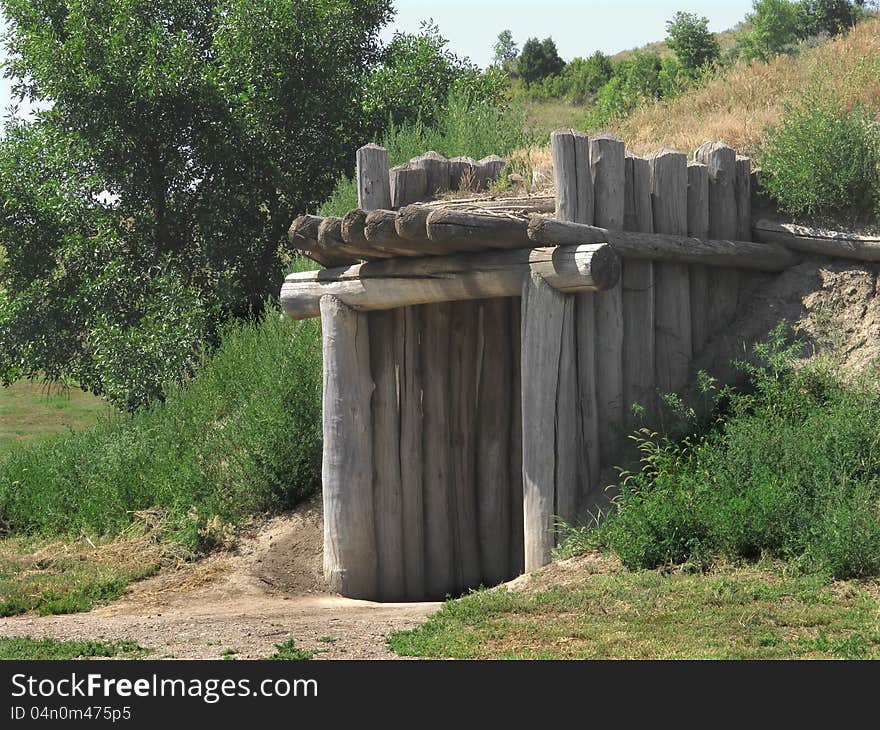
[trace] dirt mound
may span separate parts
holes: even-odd
[[[873,366],[880,356],[880,300],[877,296],[879,265],[853,261],[831,260],[816,257],[810,258],[780,274],[765,274],[743,273],[741,277],[740,310],[737,319],[724,331],[715,336],[696,360],[695,367],[716,376],[723,382],[736,382],[744,376],[731,365],[732,360],[752,360],[752,344],[761,340],[783,319],[793,326],[801,340],[805,342],[804,356],[808,358],[824,352],[833,352],[843,368],[859,373]]]

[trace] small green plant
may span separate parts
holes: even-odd
[[[222,660],[234,660],[237,656],[239,654],[239,650],[232,648],[225,648],[221,654]]]
[[[863,221],[877,214],[880,203],[880,131],[870,112],[862,107],[848,108],[818,85],[803,94],[797,103],[788,107],[782,123],[769,129],[758,155],[758,161],[762,171],[762,185],[783,210],[797,216],[825,218],[835,216],[854,221]]]
[[[284,661],[299,660],[309,660],[313,658],[315,652],[301,649],[296,647],[294,639],[289,639],[275,646],[277,652],[266,658],[270,660],[280,660]]]

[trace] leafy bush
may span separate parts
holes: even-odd
[[[624,474],[615,510],[594,535],[593,541],[612,549],[629,568],[643,568],[686,563],[701,566],[717,555],[752,559],[766,553],[791,561],[796,567],[840,578],[880,574],[880,392],[874,382],[844,383],[834,366],[820,361],[794,367],[798,344],[788,344],[782,326],[755,350],[761,364],[746,366],[754,389],[746,394],[726,390],[714,396],[726,414],[710,430],[677,440],[645,431],[636,438],[642,457],[638,473]]]
[[[261,321],[232,323],[223,330],[219,349],[203,364],[187,387],[172,386],[165,402],[131,416],[117,414],[94,427],[29,448],[16,449],[0,465],[0,529],[7,534],[70,534],[82,529],[101,535],[114,535],[131,523],[132,512],[160,506],[166,513],[167,530],[173,539],[195,549],[220,540],[225,526],[252,514],[289,507],[312,492],[318,482],[321,436],[321,388],[320,339],[316,321],[293,322],[280,319],[278,311],[270,307]]]
[[[814,216],[842,216],[854,219],[868,216],[875,211],[880,200],[880,132],[870,113],[861,106],[846,110],[834,96],[815,88],[803,95],[794,107],[789,107],[782,123],[768,130],[758,158],[763,174],[762,185],[784,210],[792,214]]]
[[[788,0],[754,0],[752,13],[746,15],[744,28],[736,37],[736,54],[745,61],[757,60],[766,61],[776,54],[791,53],[796,47],[798,42],[803,36],[799,3]]]
[[[540,81],[551,75],[560,75],[566,63],[560,57],[555,43],[550,36],[541,41],[536,38],[529,38],[524,45],[517,62],[517,73],[527,86]]]

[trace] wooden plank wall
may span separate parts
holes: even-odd
[[[443,303],[359,314],[330,296],[321,301],[324,342],[324,438],[325,572],[333,589],[345,595],[387,601],[439,599],[481,585],[493,585],[549,562],[558,520],[582,521],[603,498],[603,472],[616,465],[627,431],[634,427],[633,402],[653,410],[657,391],[680,389],[689,378],[692,359],[735,317],[738,292],[737,270],[626,258],[619,286],[605,293],[562,294],[534,274],[524,286],[522,297]],[[559,219],[616,229],[750,240],[749,162],[721,143],[706,143],[689,163],[685,154],[663,149],[643,158],[627,154],[623,142],[605,134],[591,139],[575,130],[558,130],[552,137]],[[372,148],[359,156],[359,165],[372,177],[360,186],[363,206],[390,207],[391,191],[373,183],[382,155]],[[445,161],[427,155],[415,168],[432,179]]]

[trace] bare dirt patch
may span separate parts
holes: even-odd
[[[288,514],[257,522],[241,530],[234,551],[217,553],[194,563],[183,563],[132,585],[121,599],[86,613],[41,617],[28,615],[0,620],[0,635],[67,639],[132,640],[154,651],[157,658],[216,659],[233,650],[235,658],[262,658],[273,654],[276,645],[292,638],[300,649],[317,650],[316,658],[399,658],[385,646],[385,637],[392,630],[411,628],[441,604],[435,603],[385,604],[347,599],[328,592],[322,577],[322,522],[320,501],[313,501]]]

